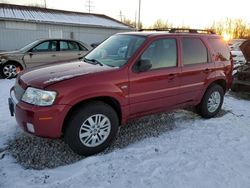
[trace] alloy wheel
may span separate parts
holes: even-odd
[[[219,107],[221,102],[221,96],[219,92],[217,91],[213,91],[215,92],[211,93],[210,98],[209,96],[207,107],[209,112],[212,113],[216,111]]]
[[[6,78],[11,78],[16,76],[17,74],[17,69],[16,65],[10,64],[8,64],[4,66],[3,69],[3,74],[4,74]]]
[[[102,114],[95,114],[86,119],[81,126],[79,132],[79,137],[81,141],[85,146],[90,147],[94,147],[98,146],[104,142],[108,137],[110,133],[111,129],[111,123],[108,117]]]

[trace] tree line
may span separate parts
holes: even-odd
[[[250,24],[245,21],[242,19],[236,19],[228,18],[225,20],[219,21],[215,21],[211,27],[209,28],[215,30],[216,33],[222,35],[225,33],[229,35],[232,38],[238,39],[239,38],[250,38]]]
[[[214,21],[212,25],[210,27],[204,28],[207,29],[214,30],[217,34],[222,35],[226,34],[230,36],[231,39],[248,38],[250,38],[250,24],[243,20],[244,19],[239,19],[227,18],[227,19],[219,21]],[[165,20],[159,19],[155,21],[152,26],[147,27],[146,29],[157,29],[170,28],[174,26],[175,25],[167,20]],[[122,20],[120,20],[124,23],[133,27],[136,27],[137,25],[135,21],[131,21],[130,19],[125,18]],[[176,27],[178,28],[190,28],[189,26],[183,25],[181,26]],[[139,29],[140,29],[144,28],[142,23],[140,23]]]

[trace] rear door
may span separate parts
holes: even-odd
[[[153,64],[150,70],[144,72],[140,72],[132,71],[129,76],[130,80],[129,101],[130,99],[130,113],[132,117],[138,115],[138,114],[142,115],[165,110],[170,109],[177,103],[178,97],[178,91],[180,83],[179,77],[180,69],[178,66],[177,49],[177,40],[174,38],[163,38],[155,40],[149,44],[145,51],[141,54],[140,58],[137,63],[141,60],[148,60]]]
[[[205,41],[198,37],[187,36],[182,38],[181,42],[182,48],[182,65],[180,77],[181,82],[179,103],[191,103],[201,96],[206,84],[209,75],[214,69],[214,64],[211,60],[208,49],[205,44]]]
[[[58,56],[58,60],[67,60],[76,59],[80,57],[82,57],[89,51],[86,48],[78,44],[77,42],[73,41],[61,40],[63,41],[59,41],[59,45],[60,51]]]

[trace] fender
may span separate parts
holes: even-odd
[[[62,104],[68,104],[73,106],[78,103],[92,98],[101,97],[109,97],[114,99],[118,101],[121,106],[127,105],[128,103],[128,93],[122,91],[120,87],[118,86],[111,85],[105,84],[99,84],[101,85],[96,85],[92,87],[87,87],[82,88],[82,92],[78,90],[73,90],[66,96],[64,93],[64,97],[62,101],[59,102]],[[97,87],[99,88],[98,90],[94,90],[93,87]],[[73,94],[74,92],[74,96]]]
[[[225,82],[226,85],[227,81],[227,78],[223,71],[219,70],[218,70],[216,71],[215,71],[209,74],[205,83],[205,86],[203,87],[202,94],[197,97],[196,102],[197,104],[200,103],[200,102],[202,99],[205,93],[209,86],[216,82],[221,81]]]
[[[119,102],[120,106],[124,106],[128,105],[128,93],[129,95],[128,77],[126,73],[117,75],[116,76],[114,72],[112,75],[103,77],[102,78],[99,74],[98,78],[91,76],[86,77],[82,78],[83,77],[78,77],[53,84],[47,88],[58,92],[58,95],[55,104],[69,105],[73,106],[78,103],[92,98],[101,97],[111,97]],[[74,87],[71,87],[73,83]]]

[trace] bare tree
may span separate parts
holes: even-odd
[[[165,21],[161,19],[157,19],[154,23],[152,27],[151,25],[149,28],[154,29],[160,29],[169,28],[173,27],[173,24],[168,21],[169,20]]]
[[[127,18],[123,15],[121,17],[121,22],[126,24],[132,27],[136,28],[137,26],[137,25],[136,21],[131,20]],[[139,29],[142,29],[143,27],[142,23],[139,24]]]
[[[214,29],[218,35],[219,34],[222,35],[222,34],[226,34],[230,36],[232,38],[250,38],[250,25],[245,22],[245,21],[241,19],[237,19],[227,18],[226,20],[218,21],[214,22],[210,29]]]
[[[44,4],[34,3],[31,3],[27,4],[27,6],[36,7],[42,8],[46,8]]]

